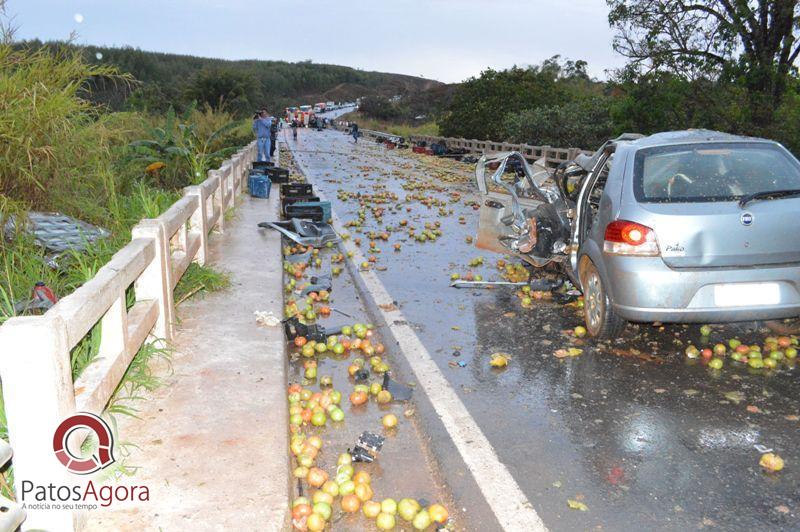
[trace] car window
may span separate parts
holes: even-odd
[[[774,144],[752,142],[748,143],[722,143],[681,145],[642,149],[637,152],[634,167],[634,191],[638,201],[653,202],[695,202],[728,201],[753,193],[789,189],[800,189],[800,163]]]

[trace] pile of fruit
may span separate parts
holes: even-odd
[[[405,498],[398,502],[391,498],[386,498],[379,502],[373,499],[374,495],[369,474],[363,470],[355,471],[350,453],[341,453],[338,458],[335,476],[331,478],[327,472],[316,466],[298,466],[293,473],[296,478],[303,481],[311,488],[315,488],[310,498],[303,496],[295,498],[292,502],[291,514],[293,527],[298,530],[319,531],[324,530],[333,517],[334,505],[338,499],[340,510],[346,514],[354,514],[360,511],[366,518],[375,520],[375,524],[379,530],[393,530],[397,524],[397,517],[409,523],[416,530],[425,530],[433,524],[445,524],[449,518],[448,510],[441,504],[432,504],[425,508],[415,499]],[[306,462],[314,463],[308,456],[315,456],[322,450],[322,440],[317,436],[308,437],[304,434],[295,434],[292,438],[290,446],[295,456],[303,456]]]
[[[500,271],[502,278],[510,282],[527,282],[530,278],[530,273],[526,267],[521,263],[511,264],[503,259],[498,259],[496,263],[496,268]]]
[[[762,344],[756,344],[748,345],[735,338],[730,339],[725,343],[719,342],[710,347],[700,348],[692,344],[685,349],[685,355],[690,359],[699,359],[710,368],[718,370],[723,367],[725,358],[730,358],[735,365],[746,366],[756,370],[764,369],[771,370],[777,368],[782,365],[788,368],[794,367],[798,352],[798,338],[794,336],[771,336],[765,338]],[[707,325],[703,325],[700,330],[703,344],[711,345],[710,336],[713,330]]]

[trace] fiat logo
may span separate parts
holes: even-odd
[[[753,215],[748,212],[744,212],[746,213],[742,213],[740,217],[740,221],[744,226],[748,226],[752,225],[753,221]]]

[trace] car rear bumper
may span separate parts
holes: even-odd
[[[800,265],[730,269],[677,270],[667,267],[659,257],[627,257],[604,255],[607,281],[614,309],[621,316],[632,321],[701,322],[745,321],[783,318],[800,316]],[[778,293],[773,304],[751,304],[744,300],[737,306],[721,306],[716,304],[715,291],[717,285],[729,285],[739,283],[768,283]]]

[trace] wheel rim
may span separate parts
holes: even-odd
[[[584,305],[585,303],[587,324],[594,333],[600,328],[602,319],[603,299],[603,294],[601,282],[598,274],[594,270],[587,273],[586,282],[585,297]]]

